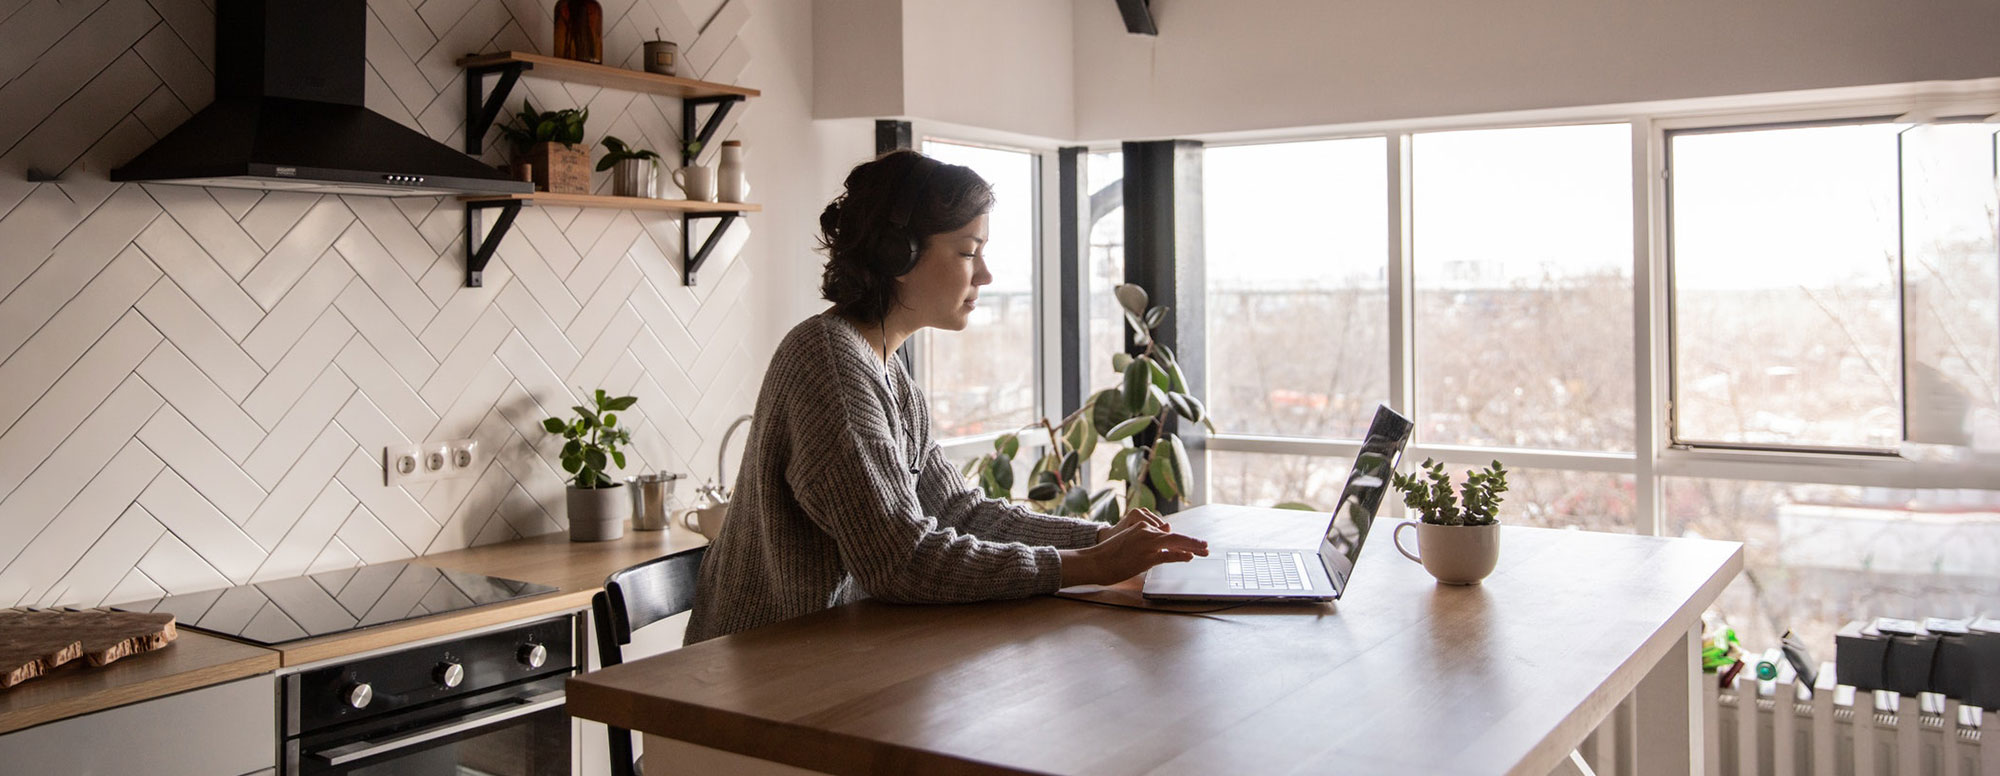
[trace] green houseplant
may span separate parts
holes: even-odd
[[[1191,472],[1186,446],[1167,426],[1175,416],[1213,428],[1203,402],[1192,394],[1171,349],[1153,339],[1152,332],[1164,322],[1170,308],[1151,305],[1147,292],[1135,284],[1122,284],[1114,291],[1141,354],[1115,353],[1111,364],[1121,375],[1119,385],[1095,392],[1079,409],[1055,423],[1043,418],[1037,425],[996,437],[993,451],[967,463],[961,472],[992,498],[1013,499],[1014,458],[1021,450],[1023,433],[1046,433],[1048,451],[1034,462],[1028,476],[1025,501],[1041,512],[1115,523],[1127,508],[1149,508],[1187,493]],[[1091,490],[1082,480],[1086,464],[1100,448],[1114,450],[1107,478],[1123,484]],[[1150,443],[1140,444],[1140,433],[1155,432]]]
[[[1498,509],[1507,488],[1506,471],[1497,459],[1483,470],[1468,471],[1456,494],[1443,464],[1426,458],[1418,472],[1393,476],[1393,485],[1403,496],[1405,504],[1417,513],[1420,520],[1407,520],[1397,525],[1392,538],[1401,554],[1422,564],[1441,583],[1456,585],[1479,584],[1497,565],[1500,539]],[[1400,543],[1401,531],[1413,526],[1417,529],[1419,553],[1413,553]]]
[[[594,168],[599,172],[616,169],[613,178],[613,192],[615,196],[656,197],[657,172],[660,155],[652,150],[629,146],[619,138],[607,135],[601,143],[607,151]]]
[[[632,396],[612,397],[600,388],[593,393],[593,406],[574,405],[574,418],[549,417],[543,421],[543,429],[566,439],[560,457],[563,468],[572,475],[565,498],[572,541],[603,541],[621,538],[630,507],[621,483],[607,475],[606,468],[624,468],[627,459],[618,446],[630,443],[630,430],[618,425],[617,413],[636,405],[637,398]]]
[[[515,115],[513,123],[502,125],[501,130],[514,146],[516,163],[532,167],[532,179],[540,189],[554,193],[588,194],[590,179],[588,148],[581,147],[589,109],[567,109],[541,112],[524,99],[521,111]]]

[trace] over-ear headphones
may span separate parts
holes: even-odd
[[[885,236],[878,246],[876,258],[879,268],[892,276],[899,277],[913,271],[921,255],[921,239],[910,231],[909,222],[921,194],[929,179],[942,163],[922,155],[916,155],[897,190],[897,196],[887,218],[891,234]]]

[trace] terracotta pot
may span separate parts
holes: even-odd
[[[575,542],[615,541],[623,536],[623,524],[630,517],[631,505],[623,483],[616,483],[606,487],[584,489],[572,485],[567,488],[566,503],[570,537]]]

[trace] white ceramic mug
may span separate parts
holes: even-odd
[[[686,200],[716,202],[716,175],[714,169],[696,165],[691,165],[675,170],[672,174],[673,181],[681,187]]]
[[[1477,585],[1496,568],[1499,549],[1500,526],[1496,524],[1473,526],[1440,525],[1405,519],[1392,531],[1392,542],[1404,556],[1423,565],[1427,571],[1440,582],[1453,585]],[[1417,528],[1419,554],[1410,552],[1400,541],[1401,531],[1412,526]]]
[[[727,504],[719,504],[707,507],[687,509],[679,513],[679,521],[683,527],[696,532],[713,541],[719,533],[727,515]]]

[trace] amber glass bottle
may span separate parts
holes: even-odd
[[[593,63],[602,64],[602,14],[600,4],[595,0],[557,0],[554,9],[554,56]]]

